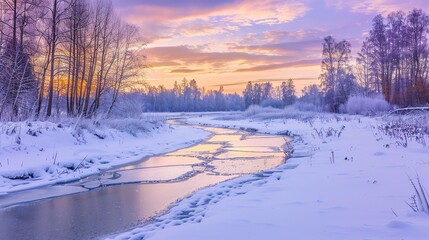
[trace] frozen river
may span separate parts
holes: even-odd
[[[144,159],[140,162],[107,171],[99,175],[92,176],[77,182],[56,186],[42,188],[0,196],[0,239],[91,239],[125,230],[141,224],[166,211],[171,204],[199,189],[243,175],[255,173],[274,168],[285,162],[284,144],[289,140],[281,136],[255,134],[244,131],[206,127],[201,127],[207,131],[212,132],[212,136],[207,140],[197,145],[169,153]]]

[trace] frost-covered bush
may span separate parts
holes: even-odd
[[[277,109],[283,108],[285,104],[284,103],[283,101],[274,99],[266,99],[262,101],[260,105],[263,107],[268,107],[279,108]]]
[[[123,95],[119,96],[118,100],[114,106],[110,115],[111,116],[119,118],[138,118],[145,110],[145,105],[144,101],[142,97],[136,94],[131,94],[127,95]]]
[[[142,114],[141,114],[139,119],[150,122],[165,122],[166,120],[166,115],[162,113],[159,113],[147,112]]]
[[[303,120],[310,119],[316,117],[320,117],[320,113],[310,112],[303,112],[298,110],[293,106],[288,106],[283,109],[278,109],[270,107],[265,108],[255,105],[249,107],[242,115],[241,117],[258,119],[262,120],[283,119],[294,119]]]
[[[119,131],[128,133],[134,136],[138,136],[138,134],[148,132],[151,130],[158,128],[162,125],[161,121],[157,122],[147,121],[139,119],[125,118],[127,119],[110,119],[104,120],[102,124],[110,128],[119,130]]]
[[[378,127],[379,131],[383,134],[393,139],[396,139],[396,143],[398,146],[407,147],[410,142],[415,142],[420,144],[425,147],[429,141],[429,114],[419,114],[415,115],[388,115],[383,118],[385,122]]]
[[[317,105],[312,103],[302,102],[304,101],[299,101],[292,105],[295,109],[296,109],[300,111],[313,112],[321,112],[323,111],[323,107],[321,105]]]
[[[73,136],[81,142],[86,142],[85,137],[86,133],[92,134],[101,139],[103,139],[109,136],[109,132],[113,129],[130,134],[134,136],[137,136],[142,133],[146,133],[150,131],[158,128],[162,126],[165,122],[165,118],[159,115],[153,114],[143,114],[138,118],[125,118],[91,119],[82,119],[74,124]],[[70,125],[70,123],[66,123],[64,120],[64,125]]]
[[[295,119],[305,121],[316,118],[323,119],[331,119],[335,116],[323,113],[317,106],[315,106],[315,110],[313,111],[309,109],[306,111],[301,110],[297,108],[295,104],[294,105],[286,107],[287,108],[283,109],[283,114],[284,118],[291,119]]]
[[[351,96],[346,103],[344,108],[345,112],[350,114],[373,115],[383,112],[386,112],[392,109],[392,107],[381,95],[378,95],[370,97],[360,96]]]
[[[265,107],[265,108],[258,105],[250,105],[247,110],[243,113],[243,116],[248,117],[254,116],[261,113],[270,113],[277,112],[278,110],[271,107]]]

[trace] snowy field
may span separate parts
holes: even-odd
[[[243,113],[193,116],[186,120],[191,123],[239,129],[252,129],[265,133],[290,135],[294,137],[292,154],[287,163],[273,170],[250,176],[241,177],[200,191],[176,203],[167,214],[159,217],[150,224],[113,237],[118,239],[320,239],[332,240],[337,239],[401,239],[420,240],[429,239],[429,217],[423,194],[421,203],[410,180],[415,183],[417,191],[421,194],[417,178],[419,178],[423,188],[429,188],[429,149],[426,143],[429,139],[427,129],[410,125],[410,119],[401,120],[397,117],[388,118],[290,112],[273,110],[260,112],[256,109]],[[427,115],[424,119],[418,118],[427,124]]]
[[[71,120],[64,120],[60,122],[34,122],[0,123],[0,195],[41,186],[72,181],[117,166],[140,160],[145,157],[176,150],[196,143],[206,138],[210,133],[190,127],[166,124],[164,118],[153,115],[142,119],[105,120],[97,122],[85,120],[77,124]]]

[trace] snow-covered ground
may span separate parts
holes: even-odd
[[[152,118],[138,119],[106,120],[96,122],[85,120],[76,125],[72,119],[61,123],[45,122],[34,122],[0,123],[0,195],[41,186],[72,181],[120,165],[140,160],[144,157],[176,150],[196,143],[208,137],[210,133],[192,127],[166,124],[162,118],[157,116]]]
[[[417,183],[417,175],[424,187],[429,188],[429,148],[425,144],[428,136],[404,138],[401,134],[391,134],[391,129],[382,118],[325,114],[321,115],[277,112],[273,110],[264,115],[248,112],[244,114],[224,114],[190,117],[187,122],[232,128],[251,128],[266,133],[280,133],[294,136],[293,146],[294,151],[287,163],[273,170],[250,176],[241,177],[200,191],[174,205],[167,214],[158,218],[150,224],[113,237],[117,239],[317,239],[338,239],[403,239],[418,240],[429,239],[429,215],[422,212],[414,212],[408,204],[414,205],[412,198],[416,194],[409,179]],[[413,129],[413,134],[421,130]],[[394,135],[398,138],[390,138]]]

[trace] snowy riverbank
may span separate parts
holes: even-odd
[[[410,138],[406,140],[392,137],[386,124],[381,118],[323,114],[319,116],[315,114],[286,114],[293,119],[285,119],[280,112],[273,112],[260,115],[256,113],[236,114],[225,114],[196,117],[187,120],[193,123],[233,128],[252,128],[260,132],[289,134],[295,136],[293,144],[294,152],[286,164],[274,170],[257,175],[243,177],[202,190],[176,204],[168,214],[160,217],[151,224],[117,236],[117,239],[203,239],[384,239],[401,239],[424,240],[429,234],[429,215],[421,212],[414,212],[408,204],[413,205],[412,197],[416,194],[410,182],[409,177],[416,182],[417,174],[424,187],[429,188],[429,148],[424,144],[427,139]]]
[[[71,120],[59,123],[47,122],[33,122],[1,123],[0,128],[0,195],[41,186],[71,181],[120,165],[140,160],[145,157],[175,150],[194,144],[208,137],[210,133],[192,127],[166,124],[162,118],[154,116],[154,119],[137,119],[105,120],[97,122],[86,120],[77,125]]]

